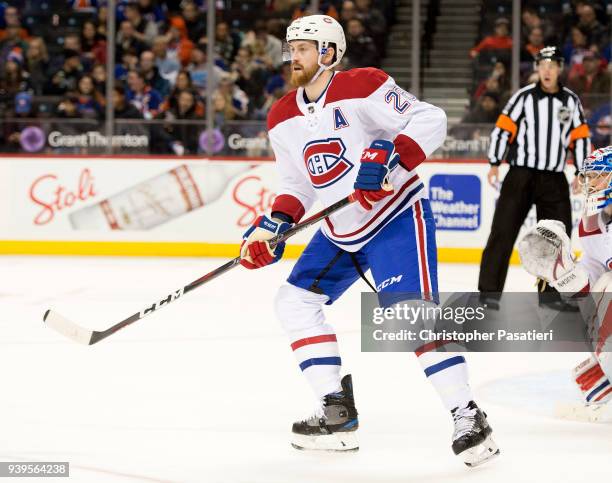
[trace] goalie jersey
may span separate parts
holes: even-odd
[[[591,287],[593,287],[602,275],[606,272],[612,270],[612,234],[610,231],[610,221],[606,224],[603,218],[603,211],[580,221],[578,233],[583,250],[583,254],[579,264],[588,274]]]
[[[328,206],[351,194],[358,170],[362,151],[377,139],[392,140],[401,158],[400,165],[391,173],[389,181],[393,184],[395,194],[374,205],[372,211],[365,211],[356,203],[327,218],[321,227],[325,236],[342,249],[351,252],[359,250],[387,224],[425,195],[423,184],[414,170],[429,155],[442,144],[446,135],[446,115],[441,109],[419,100],[396,85],[393,79],[379,69],[364,68],[335,73],[321,96],[314,103],[308,100],[302,87],[291,91],[273,105],[268,115],[269,136],[275,155],[280,188],[272,210],[288,214],[297,222],[316,200]]]

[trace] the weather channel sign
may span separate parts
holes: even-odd
[[[429,185],[429,197],[437,228],[441,230],[475,230],[479,228],[481,216],[481,181],[476,175],[461,175],[439,174],[431,177]]]

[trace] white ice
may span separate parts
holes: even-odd
[[[0,266],[0,461],[70,461],[72,482],[94,482],[333,483],[482,482],[582,482],[607,477],[612,446],[611,426],[555,420],[550,409],[556,397],[572,397],[569,370],[584,354],[468,354],[472,383],[478,404],[486,410],[502,454],[497,460],[476,469],[467,469],[450,451],[451,420],[411,354],[369,354],[360,352],[359,323],[359,293],[368,288],[359,283],[326,312],[338,333],[345,370],[353,374],[360,419],[360,452],[353,454],[317,454],[294,451],[288,443],[291,421],[310,412],[312,399],[272,310],[272,300],[277,287],[289,273],[292,260],[256,272],[237,269],[93,347],[80,346],[47,329],[42,322],[43,311],[50,307],[86,326],[101,330],[224,262],[218,259],[161,259],[1,257]],[[475,290],[478,267],[442,264],[439,275],[441,290]],[[532,290],[533,280],[518,268],[510,268],[508,289]]]

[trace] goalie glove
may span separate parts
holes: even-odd
[[[268,217],[264,215],[257,218],[252,226],[244,233],[241,248],[241,265],[249,269],[261,268],[267,265],[277,262],[283,256],[285,245],[284,241],[271,248],[268,240],[288,230],[292,225],[283,221]]]
[[[589,285],[588,277],[584,270],[575,264],[571,254],[571,244],[563,223],[557,220],[541,220],[525,234],[518,245],[518,249],[521,261],[526,271],[535,276],[546,281],[557,290],[570,296],[585,290]]]

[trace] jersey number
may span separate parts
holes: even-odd
[[[404,114],[410,106],[410,102],[406,100],[402,102],[402,101],[398,92],[391,90],[386,93],[385,98],[386,103],[393,103],[393,106],[396,111],[401,114]]]

